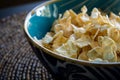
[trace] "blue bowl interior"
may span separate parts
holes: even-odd
[[[27,15],[30,16],[31,16],[27,23],[30,23],[28,24],[27,25],[27,29],[29,34],[32,38],[35,37],[38,39],[39,39],[43,38],[48,31],[50,31],[50,29],[55,19],[57,19],[60,13],[62,14],[63,13],[67,10],[72,9],[77,13],[79,13],[82,6],[85,5],[86,5],[88,9],[88,13],[89,15],[91,11],[94,7],[98,8],[104,12],[109,13],[109,12],[113,12],[117,14],[118,14],[118,13],[120,10],[120,0],[60,0],[56,1],[49,1],[45,3],[43,4],[45,5],[41,5],[41,4],[34,9],[32,10],[31,14]],[[47,5],[48,4],[50,5]]]

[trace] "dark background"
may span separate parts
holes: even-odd
[[[4,8],[15,6],[16,6],[29,3],[40,1],[44,1],[42,0],[0,0],[0,7],[1,9]]]
[[[47,0],[0,0],[0,19],[4,18],[8,16],[10,16],[14,14],[17,14],[22,12],[26,12],[27,11],[28,12],[38,5],[42,3],[42,2],[49,1]]]

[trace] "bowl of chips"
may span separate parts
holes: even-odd
[[[120,1],[118,0],[115,1],[113,0],[106,1],[102,0],[50,0],[52,1],[47,1],[37,6],[29,12],[25,20],[24,27],[24,31],[29,42],[32,48],[36,55],[42,63],[50,72],[56,80],[119,80],[120,72],[120,18],[120,13],[119,15],[120,9]]]

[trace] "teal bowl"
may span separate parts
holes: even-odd
[[[51,73],[55,79],[56,80],[120,80],[120,62],[99,63],[92,62],[70,58],[63,56],[57,54],[47,49],[40,44],[35,40],[35,38],[40,39],[42,39],[49,30],[50,32],[50,29],[53,23],[58,17],[58,16],[61,12],[62,15],[66,10],[71,9],[72,9],[77,13],[79,13],[82,6],[85,5],[86,5],[88,9],[88,15],[94,7],[98,8],[104,12],[109,14],[111,12],[118,14],[119,11],[120,13],[120,0],[50,0],[52,1],[47,1],[37,6],[32,10],[29,12],[25,20],[24,27],[24,31],[27,38],[32,48],[36,55],[42,63]]]

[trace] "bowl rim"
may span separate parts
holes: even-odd
[[[43,6],[45,6],[53,3],[56,2],[61,1],[59,0],[49,0],[51,1],[46,1],[40,4],[35,7],[30,11],[28,13],[26,16],[24,23],[24,25],[23,30],[28,40],[29,41],[36,47],[45,51],[45,54],[47,54],[55,58],[65,61],[73,63],[77,64],[76,63],[81,65],[94,66],[116,66],[120,65],[120,62],[94,62],[90,61],[80,60],[68,57],[58,54],[44,47],[36,40],[31,37],[29,33],[27,28],[28,28],[27,24],[29,23],[26,23],[30,21],[28,20],[32,17],[31,16],[36,10],[37,9]]]

